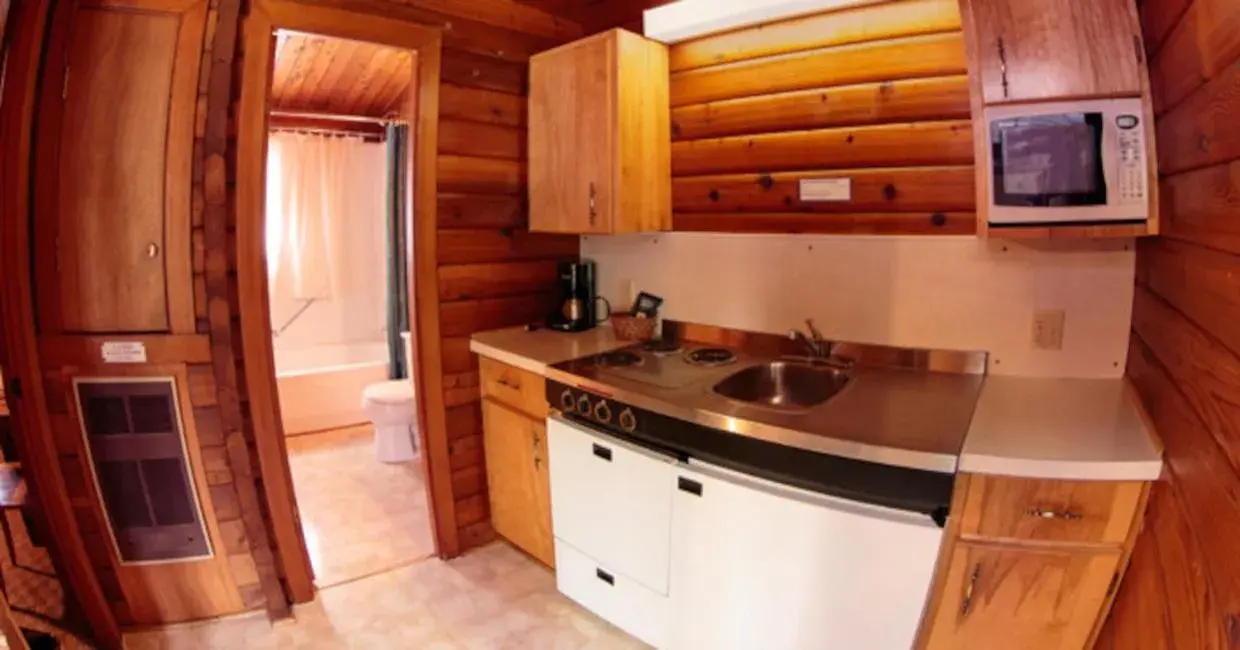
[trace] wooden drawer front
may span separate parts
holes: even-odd
[[[1025,479],[974,475],[970,480],[961,526],[961,535],[990,539],[1012,539],[1065,542],[1122,544],[1126,539],[1139,503],[1142,487],[1141,482],[1072,481]]]
[[[542,419],[546,417],[548,410],[545,393],[545,379],[538,375],[482,356],[480,360],[480,375],[482,394],[521,411],[537,419]]]
[[[658,648],[668,648],[670,621],[670,606],[667,597],[650,590],[612,568],[599,563],[564,542],[556,542],[555,551],[557,587],[559,591],[599,616],[646,643]]]

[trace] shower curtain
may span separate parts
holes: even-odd
[[[383,340],[385,331],[384,243],[386,228],[386,163],[384,145],[350,137],[274,131],[269,137],[266,242],[272,321],[278,347],[296,347],[347,342]]]
[[[387,157],[387,285],[388,289],[387,312],[387,321],[390,379],[409,378],[412,368],[406,367],[404,345],[401,332],[409,331],[409,282],[408,275],[410,254],[409,237],[411,225],[407,216],[409,178],[408,174],[409,126],[392,124],[386,129]]]

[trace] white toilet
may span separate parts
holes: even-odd
[[[400,379],[370,384],[364,389],[362,399],[363,410],[374,426],[374,448],[377,460],[387,463],[407,462],[417,458],[416,433],[416,406],[414,398],[414,385],[411,379]],[[405,344],[405,355],[408,368],[413,366],[407,362],[412,358],[410,334],[406,332],[401,334]]]

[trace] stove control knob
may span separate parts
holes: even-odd
[[[635,430],[637,422],[632,410],[627,408],[619,414],[619,426],[625,431],[631,433]]]
[[[605,401],[601,401],[595,406],[594,413],[595,418],[601,422],[606,423],[610,422],[612,415],[610,408]]]
[[[565,389],[560,396],[562,411],[572,413],[575,409],[575,399],[570,389]]]
[[[588,395],[581,395],[577,401],[577,412],[582,415],[589,415],[591,412],[591,407]]]

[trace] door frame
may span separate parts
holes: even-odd
[[[237,138],[236,232],[239,314],[246,383],[263,488],[271,517],[278,558],[291,602],[309,602],[314,596],[312,573],[294,493],[276,386],[265,249],[265,196],[268,105],[274,57],[271,34],[279,28],[402,48],[416,52],[416,92],[401,110],[415,128],[409,168],[413,185],[406,218],[413,231],[414,251],[410,270],[412,297],[411,321],[416,338],[413,366],[417,379],[417,418],[423,475],[427,477],[428,502],[437,555],[446,559],[459,553],[443,403],[436,270],[437,134],[442,33],[437,28],[378,15],[287,0],[255,0],[244,22],[244,51]]]
[[[0,356],[5,361],[11,416],[15,425],[14,441],[22,458],[25,477],[42,507],[49,534],[49,549],[54,563],[62,570],[70,594],[77,599],[98,644],[104,648],[122,648],[122,634],[86,551],[66,488],[48,408],[35,332],[30,241],[35,112],[43,51],[51,14],[51,2],[15,2],[10,7],[4,94],[0,107],[0,176],[12,182],[0,196],[0,287]]]

